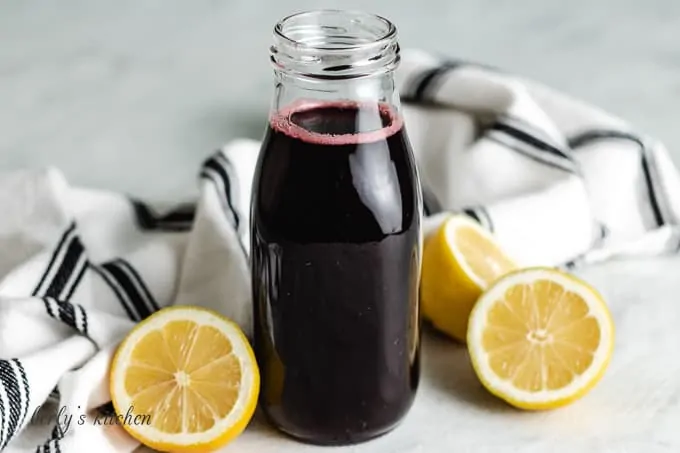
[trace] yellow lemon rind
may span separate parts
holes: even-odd
[[[150,426],[127,424],[120,424],[129,435],[146,446],[159,451],[182,453],[196,453],[211,452],[226,445],[241,434],[245,430],[256,410],[260,385],[260,375],[254,353],[246,336],[237,324],[215,311],[200,307],[190,306],[174,306],[164,308],[153,314],[135,326],[117,348],[111,363],[109,389],[116,414],[125,414],[130,406],[130,401],[124,387],[124,373],[127,363],[124,359],[130,355],[138,340],[145,334],[156,328],[160,328],[171,320],[191,320],[199,323],[210,320],[207,324],[217,325],[220,330],[228,332],[228,336],[234,350],[241,361],[242,376],[239,396],[231,413],[207,432],[214,435],[208,435],[204,433],[180,434],[165,433]]]
[[[460,342],[465,342],[467,316],[463,317],[459,316],[461,311],[470,312],[476,298],[475,294],[481,294],[481,288],[473,281],[466,277],[466,271],[460,265],[457,258],[450,249],[446,225],[450,224],[450,218],[440,228],[426,243],[423,255],[423,267],[424,271],[421,277],[421,301],[424,317],[431,322],[436,329],[449,335]],[[444,278],[448,281],[443,283]]]
[[[466,227],[473,229],[481,236],[489,242],[496,246],[498,254],[503,256],[510,261],[514,261],[507,253],[498,246],[498,242],[491,232],[486,229],[480,224],[466,215],[454,215],[448,219],[442,228],[442,233],[451,253],[459,268],[474,286],[478,291],[483,291],[490,285],[480,278],[468,264],[466,255],[459,248],[455,236],[458,229]]]
[[[455,236],[457,228],[466,227],[473,228],[488,241],[495,244],[496,242],[491,233],[486,230],[478,223],[464,215],[450,215],[425,243],[423,257],[423,274],[421,278],[421,302],[424,316],[435,328],[462,343],[466,343],[469,314],[478,298],[488,286],[486,282],[482,281],[468,265],[464,253],[460,251],[456,244]],[[514,260],[499,248],[499,253],[503,254],[509,262]]]
[[[547,267],[533,267],[513,271],[500,278],[479,298],[470,315],[467,336],[467,345],[473,368],[483,386],[492,394],[517,408],[528,410],[542,410],[558,408],[569,404],[579,399],[593,389],[603,376],[611,360],[615,337],[614,322],[603,298],[594,288],[575,276]],[[493,379],[496,375],[487,364],[485,351],[483,350],[481,336],[484,330],[487,309],[504,294],[509,287],[519,284],[532,282],[539,279],[546,279],[560,283],[568,290],[577,293],[588,303],[593,316],[597,319],[602,330],[600,343],[594,355],[594,360],[588,369],[563,389],[552,391],[530,392],[515,388],[499,378]]]

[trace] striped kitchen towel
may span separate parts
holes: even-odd
[[[248,262],[240,233],[247,227],[237,207],[239,192],[227,154],[219,152],[206,160],[200,171],[200,193],[198,202],[167,207],[151,205],[122,195],[72,187],[56,169],[17,172],[0,177],[0,371],[0,451],[41,453],[128,452],[140,446],[112,419],[108,383],[108,366],[117,343],[136,323],[162,307],[174,304],[196,305],[217,310],[238,322],[249,336],[251,331],[250,287]]]
[[[652,138],[637,132],[628,124],[599,109],[534,82],[515,77],[482,65],[440,58],[416,50],[404,52],[397,82],[404,105],[405,123],[419,163],[431,228],[440,223],[443,216],[436,211],[465,211],[494,233],[507,252],[523,265],[550,265],[570,267],[620,256],[647,255],[678,251],[680,244],[677,227],[680,220],[680,180],[676,169],[663,145]]]
[[[115,346],[134,324],[165,305],[188,304],[217,309],[251,332],[248,256],[249,198],[259,143],[240,139],[229,144],[207,160],[200,169],[200,193],[197,202],[164,208],[121,195],[70,186],[57,170],[19,172],[0,177],[0,425],[0,450],[19,453],[130,452],[139,446],[118,426],[95,423],[110,412],[107,376],[108,365]],[[424,193],[427,234],[450,212],[465,212],[495,233],[502,246],[522,264],[571,267],[612,258],[677,252],[680,247],[677,224],[680,213],[680,179],[663,145],[602,111],[540,85],[476,64],[439,58],[419,51],[403,52],[397,79],[407,128],[417,158]]]

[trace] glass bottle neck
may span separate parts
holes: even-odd
[[[320,10],[300,13],[285,18],[276,25],[274,31],[274,41],[271,47],[271,60],[274,67],[276,87],[272,115],[289,117],[290,113],[300,109],[309,110],[309,106],[328,105],[343,105],[346,114],[349,106],[354,104],[363,114],[370,111],[388,113],[393,118],[398,118],[399,100],[395,87],[393,73],[399,62],[399,48],[395,26],[385,18],[362,12],[334,10]]]
[[[395,87],[393,71],[386,71],[355,78],[322,79],[291,74],[281,70],[275,70],[275,94],[271,108],[272,115],[293,111],[313,105],[355,104],[358,106],[388,109],[394,115],[399,115],[400,107],[399,97]]]

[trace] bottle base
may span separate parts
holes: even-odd
[[[296,429],[294,426],[287,426],[283,423],[279,423],[276,417],[268,411],[261,408],[262,415],[264,415],[265,422],[271,427],[287,437],[301,443],[323,447],[339,447],[362,444],[386,435],[398,428],[402,421],[401,419],[386,427],[372,430],[353,432],[347,432],[340,434],[325,433],[321,434],[316,433],[312,434],[308,431]]]
[[[401,423],[401,420],[385,428],[363,432],[345,433],[341,435],[313,435],[291,429],[280,424],[266,411],[262,411],[268,424],[285,436],[301,443],[317,446],[338,447],[356,445],[369,442],[386,435],[398,428]]]
[[[376,439],[384,436],[388,434],[398,427],[396,425],[387,429],[374,432],[348,435],[341,438],[321,438],[314,436],[309,436],[291,431],[281,427],[274,427],[288,437],[299,442],[311,445],[319,446],[336,447],[356,445],[369,442]]]

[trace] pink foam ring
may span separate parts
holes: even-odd
[[[336,101],[332,102],[316,101],[298,101],[274,113],[270,119],[271,127],[276,130],[291,137],[313,144],[324,145],[344,145],[368,143],[384,140],[401,130],[403,121],[400,115],[391,107],[384,103],[374,104],[360,103],[353,101]],[[378,130],[353,134],[326,134],[310,131],[292,122],[290,116],[297,113],[322,108],[361,109],[378,110],[382,116],[390,117],[390,125]]]

